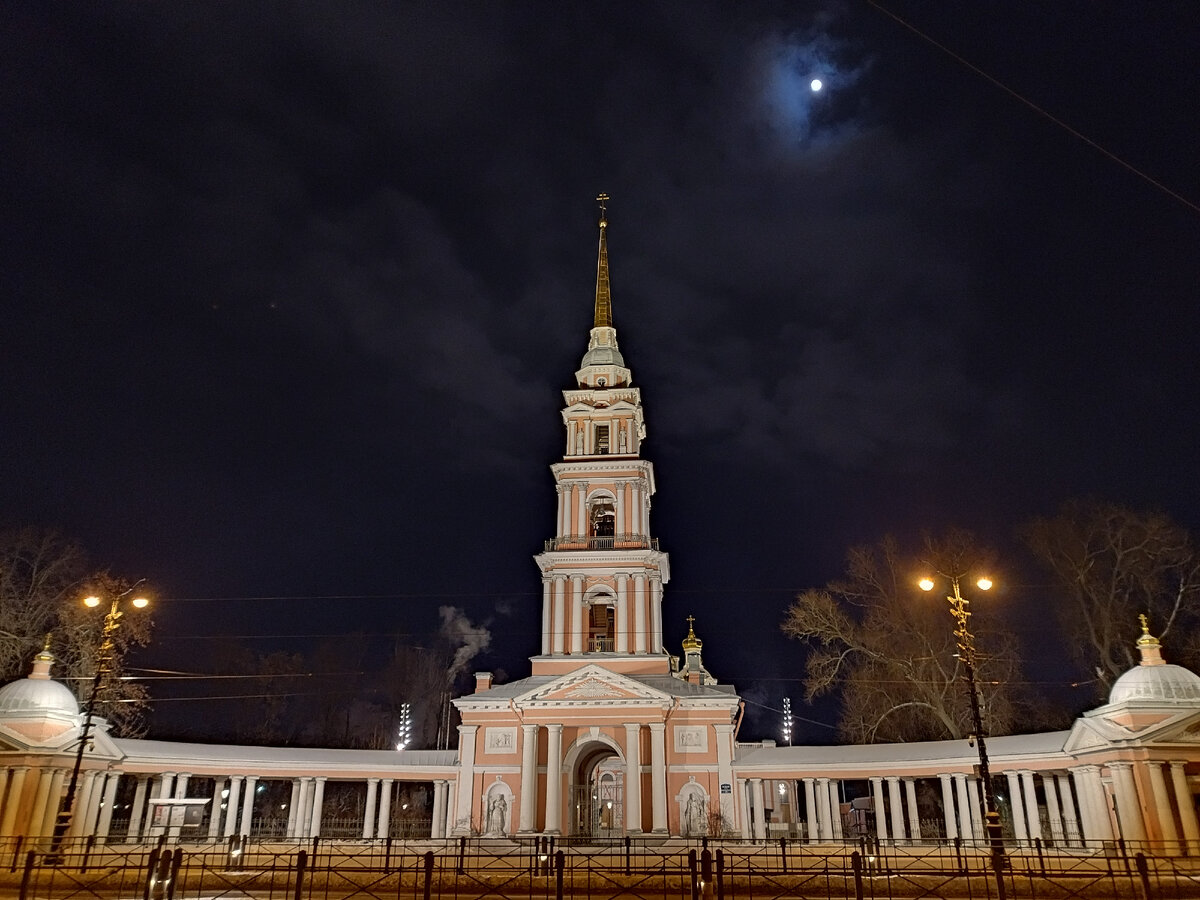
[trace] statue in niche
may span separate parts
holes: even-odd
[[[684,816],[684,827],[685,835],[692,836],[702,835],[706,833],[705,811],[706,803],[698,794],[693,792],[689,796],[686,804]]]
[[[505,833],[505,823],[507,812],[507,801],[502,793],[489,803],[486,822],[486,835],[501,835]]]
[[[620,428],[619,447],[621,453],[623,454],[628,452],[628,429],[620,426],[617,426]]]

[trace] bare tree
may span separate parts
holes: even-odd
[[[105,572],[88,573],[86,556],[81,548],[51,530],[25,527],[0,534],[0,681],[9,681],[27,675],[33,658],[49,634],[56,661],[53,676],[67,684],[83,704],[87,702],[97,668],[107,605],[92,610],[81,605],[85,595],[111,597],[124,593],[131,583]],[[124,678],[124,660],[129,648],[147,643],[153,630],[148,612],[138,611],[120,617],[120,626],[112,636],[114,648],[106,662],[106,671],[97,700],[97,712],[109,719],[115,733],[133,737],[144,732],[144,715],[148,705],[148,693],[143,685]]]
[[[804,591],[789,607],[781,627],[787,635],[808,642],[805,685],[807,700],[836,691],[843,701],[838,730],[846,740],[873,742],[963,738],[971,732],[969,704],[948,607],[939,597],[921,592],[916,582],[922,572],[933,570],[955,574],[978,572],[989,566],[994,554],[978,545],[969,533],[955,530],[939,541],[926,537],[921,553],[905,554],[892,537],[886,537],[876,546],[854,547],[848,554],[846,576],[822,589]],[[977,671],[988,734],[1010,732],[1023,700],[1015,683],[1020,681],[1016,641],[1010,632],[996,626],[995,614],[971,620],[980,652]]]
[[[1112,503],[1092,499],[1068,501],[1054,517],[1036,519],[1021,530],[1034,555],[1051,570],[1066,602],[1056,604],[1069,645],[1079,663],[1096,676],[1099,695],[1104,696],[1115,679],[1136,664],[1135,641],[1140,631],[1138,614],[1148,614],[1154,632],[1162,639],[1172,634],[1181,650],[1196,643],[1197,614],[1190,609],[1200,590],[1200,558],[1189,533],[1161,512],[1140,512]]]
[[[46,636],[58,627],[60,614],[67,606],[78,603],[83,579],[86,573],[86,558],[81,548],[51,531],[33,527],[0,532],[0,682],[7,682],[28,675],[33,658],[43,646]],[[54,673],[60,677],[64,672],[60,669]]]

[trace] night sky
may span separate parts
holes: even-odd
[[[560,398],[586,347],[594,290],[597,192],[608,192],[614,317],[623,353],[642,392],[658,486],[652,521],[672,564],[663,620],[675,649],[694,613],[709,669],[754,700],[743,738],[770,735],[782,696],[793,696],[799,714],[831,723],[831,710],[800,705],[803,650],[777,628],[791,596],[839,575],[848,545],[963,525],[1005,553],[1006,603],[1042,679],[1071,681],[1044,613],[1056,596],[1013,538],[1016,525],[1080,494],[1167,512],[1200,528],[1195,311],[1200,286],[1199,13],[1192,2],[885,2],[920,35],[869,3],[6,3],[0,6],[0,270],[4,340],[0,352],[0,525],[53,525],[85,545],[95,563],[154,584],[157,633],[142,662],[202,673],[213,635],[239,635],[258,648],[298,647],[332,634],[427,634],[447,604],[489,631],[492,646],[470,664],[521,678],[538,646],[541,583],[531,557],[553,533],[555,502],[549,465],[562,453]],[[196,708],[159,703],[161,723]],[[801,739],[829,740],[828,728],[804,725]]]

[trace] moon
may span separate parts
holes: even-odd
[[[813,93],[821,91],[823,87],[823,82],[819,79],[814,78],[810,83],[810,87]]]

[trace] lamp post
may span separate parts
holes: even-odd
[[[1002,874],[1006,864],[1001,824],[992,784],[981,713],[978,683],[976,677],[976,652],[973,635],[969,627],[969,601],[961,595],[958,575],[944,576],[950,583],[954,594],[946,596],[957,627],[954,633],[963,669],[963,680],[967,687],[974,734],[979,760],[979,772],[983,787],[985,814],[985,828],[988,837],[1000,900],[1005,900],[1006,893]],[[921,590],[931,591],[936,584],[927,577],[918,582]],[[981,590],[989,590],[992,586],[992,580],[980,577],[976,583]]]
[[[79,776],[96,706],[104,678],[108,674],[115,650],[114,636],[120,625],[122,601],[136,590],[146,579],[141,579],[126,590],[111,595],[109,611],[105,615],[95,673],[87,702],[70,780],[56,819],[50,847],[50,860],[57,861],[57,853],[72,822]],[[83,599],[84,605],[90,608],[99,607],[103,601],[99,596],[91,595]],[[135,608],[145,608],[149,602],[145,597],[137,596],[130,601]]]

